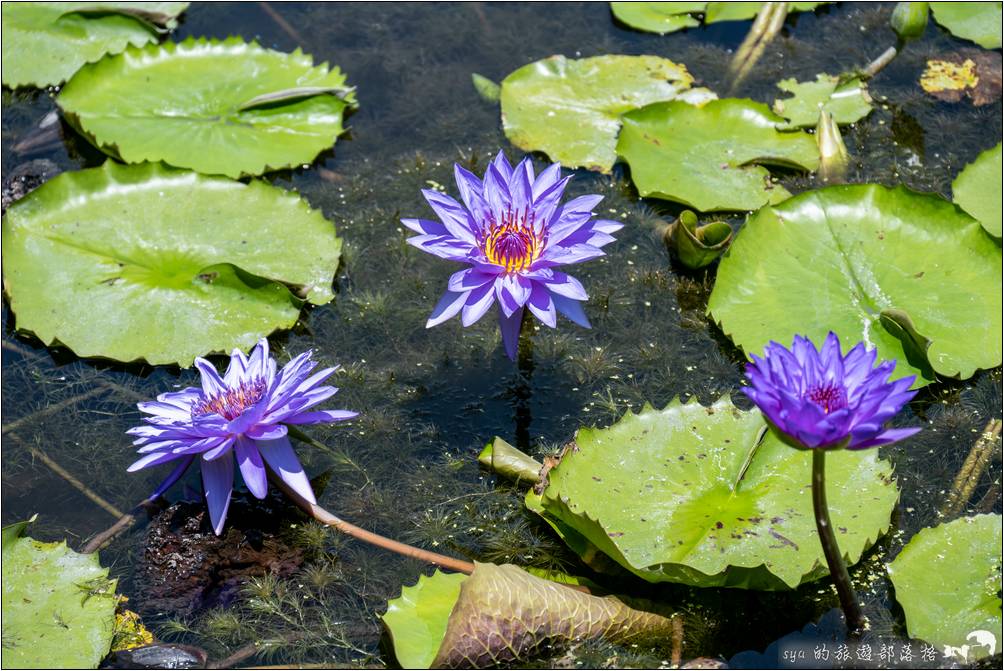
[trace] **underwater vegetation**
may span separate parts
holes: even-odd
[[[4,667],[49,664],[36,636],[66,656],[65,667],[155,659],[157,664],[362,666],[781,666],[797,641],[862,654],[873,645],[879,664],[909,648],[928,666],[997,664],[1001,640],[999,527],[1001,509],[1000,3],[612,3],[554,4],[368,5],[159,3],[4,5]],[[51,545],[28,537],[22,521],[38,513],[30,535],[57,542],[55,550],[95,574],[82,582],[38,580]],[[924,69],[946,61],[965,69],[963,88],[935,97],[924,87]],[[79,52],[59,72],[7,75],[34,62],[23,54]],[[176,468],[128,472],[130,428],[152,433],[140,457]],[[331,397],[361,414],[306,408]],[[548,328],[560,312],[593,328]],[[447,279],[441,257],[471,266]],[[480,318],[498,302],[503,328]],[[410,219],[430,204],[439,221]],[[58,612],[31,594],[49,589]],[[312,360],[344,362],[315,374]],[[316,418],[307,436],[291,420]]]

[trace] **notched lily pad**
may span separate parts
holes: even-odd
[[[791,588],[826,575],[826,565],[816,532],[811,499],[811,453],[789,447],[771,432],[758,411],[743,412],[725,397],[709,407],[675,400],[660,412],[647,406],[638,414],[630,413],[607,429],[581,429],[576,436],[577,450],[569,451],[549,473],[549,483],[540,500],[544,516],[569,527],[629,571],[651,582],[671,581],[693,585],[773,589]],[[876,451],[835,452],[827,464],[827,494],[840,548],[851,565],[886,531],[898,494],[889,463],[878,458]]]
[[[903,608],[909,634],[946,649],[967,649],[961,661],[973,662],[995,652],[986,644],[992,639],[999,647],[1002,632],[1001,567],[1002,519],[1000,515],[979,515],[974,517],[963,518],[920,531],[888,566],[888,571],[896,591],[896,599]]]
[[[966,379],[979,369],[1001,365],[1001,253],[999,245],[983,232],[978,222],[938,196],[875,185],[843,185],[804,193],[753,214],[722,260],[707,308],[728,336],[748,353],[759,353],[770,340],[785,342],[798,332],[820,343],[831,329],[849,346],[860,341],[877,349],[879,359],[898,361],[893,377],[918,375],[917,387],[933,381],[936,375]],[[811,301],[797,299],[810,291]]]
[[[383,618],[391,636],[397,658],[404,668],[486,668],[527,659],[546,646],[560,647],[595,638],[626,644],[645,642],[680,643],[680,616],[667,617],[630,608],[614,596],[597,597],[530,574],[517,566],[476,563],[475,572],[469,576],[437,572],[431,577],[422,576],[416,585],[402,589],[402,596],[388,603],[388,611]]]
[[[502,81],[500,98],[503,128],[510,141],[524,150],[545,152],[553,160],[570,167],[583,167],[606,173],[610,171],[617,158],[615,150],[617,135],[621,128],[621,114],[657,101],[682,99],[696,105],[716,97],[707,89],[691,88],[693,78],[684,66],[660,57],[608,55],[575,60],[554,56],[527,65],[511,73]]]
[[[116,581],[108,579],[108,569],[102,568],[96,554],[79,554],[69,549],[65,542],[43,543],[24,536],[27,524],[20,523],[4,529],[2,549],[3,668],[95,668],[110,649],[114,633],[116,604],[115,591]]]
[[[102,150],[127,162],[162,161],[172,165],[235,178],[310,163],[320,152],[331,147],[342,132],[344,114],[356,105],[354,93],[339,68],[313,64],[312,57],[297,50],[292,55],[270,50],[234,37],[223,41],[190,38],[183,42],[135,48],[81,69],[64,88],[57,100],[68,120]]]
[[[333,296],[331,285],[342,245],[331,223],[297,196],[256,180],[249,184],[151,164],[121,166],[109,161],[103,167],[62,174],[11,206],[2,221],[4,285],[19,328],[33,332],[46,344],[61,342],[80,356],[190,365],[195,356],[236,348],[249,349],[261,336],[295,324],[302,302],[284,283],[315,305],[328,302]]]
[[[1004,218],[1004,203],[1002,203],[1002,144],[998,143],[996,147],[983,152],[957,176],[952,185],[954,202],[979,221],[988,233],[998,238],[1002,237],[1002,218]]]
[[[845,125],[853,123],[865,117],[872,110],[872,100],[867,91],[866,85],[858,78],[851,78],[843,81],[838,77],[825,74],[817,74],[816,81],[798,82],[793,78],[780,81],[776,86],[781,90],[792,94],[792,97],[774,100],[773,112],[789,120],[778,128],[787,129],[816,127],[822,110],[830,113],[837,124]]]
[[[759,164],[772,164],[815,171],[820,160],[813,136],[801,131],[780,132],[776,127],[786,121],[771,112],[765,105],[744,99],[724,99],[709,102],[700,108],[678,102],[656,103],[623,115],[624,126],[617,143],[617,151],[630,165],[632,179],[641,195],[676,201],[703,212],[719,210],[753,210],[769,202],[778,202],[789,195],[785,189],[771,182],[768,170]]]
[[[63,82],[86,63],[97,61],[105,54],[122,52],[129,45],[139,46],[156,41],[159,33],[176,27],[176,18],[191,4],[187,2],[5,2],[2,6],[3,47],[2,52],[2,82],[8,86],[51,86]]]

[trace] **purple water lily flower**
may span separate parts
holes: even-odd
[[[200,457],[203,484],[214,531],[219,536],[224,525],[233,486],[235,457],[245,483],[254,496],[260,499],[267,495],[267,465],[292,489],[312,503],[316,502],[310,483],[287,437],[287,425],[326,423],[350,419],[359,413],[342,410],[313,410],[309,409],[336,394],[337,388],[319,385],[338,369],[327,368],[310,375],[317,363],[312,361],[310,351],[298,355],[277,372],[275,360],[269,355],[267,339],[262,338],[249,357],[235,349],[223,378],[206,359],[198,358],[194,362],[201,375],[202,389],[192,388],[159,395],[156,402],[138,403],[138,409],[152,416],[143,418],[147,425],[130,428],[127,433],[139,437],[134,442],[143,456],[128,468],[130,472],[172,461],[180,462],[150,498],[157,498],[179,479],[196,458]]]
[[[507,355],[514,360],[525,306],[547,326],[555,328],[557,312],[584,327],[590,324],[579,302],[589,298],[580,281],[554,268],[604,256],[601,247],[615,240],[611,234],[624,226],[619,222],[594,218],[593,210],[603,196],[584,195],[562,204],[561,197],[570,177],[562,178],[560,164],[552,164],[535,177],[532,162],[527,158],[513,168],[501,151],[481,179],[455,164],[455,177],[463,204],[436,190],[423,190],[423,194],[440,220],[402,219],[403,224],[420,235],[407,239],[410,244],[438,257],[471,265],[449,277],[448,289],[427,320],[427,328],[437,325],[460,313],[465,328],[480,319],[497,300],[501,332]]]
[[[904,439],[918,432],[919,428],[887,429],[883,427],[917,392],[909,390],[916,376],[887,381],[895,367],[895,361],[885,361],[875,368],[876,350],[867,350],[861,342],[843,356],[837,335],[830,331],[820,351],[805,337],[795,336],[791,351],[773,341],[765,348],[763,360],[753,355],[753,363],[747,365],[746,375],[752,385],[742,390],[756,404],[771,423],[797,445],[809,448],[838,448],[861,449],[883,445]]]

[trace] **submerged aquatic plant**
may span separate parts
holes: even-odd
[[[139,437],[134,442],[143,456],[129,467],[129,472],[177,460],[178,465],[150,498],[157,498],[176,482],[199,455],[205,494],[214,531],[219,536],[224,525],[233,485],[235,455],[245,484],[254,496],[260,499],[267,495],[267,464],[282,481],[306,500],[316,503],[310,483],[289,441],[287,425],[327,423],[350,419],[359,413],[343,410],[313,410],[309,409],[336,394],[337,388],[319,385],[338,369],[332,366],[310,375],[316,365],[309,350],[297,356],[277,372],[276,361],[270,356],[267,339],[262,338],[247,358],[241,350],[234,350],[227,370],[221,379],[212,363],[199,357],[194,362],[201,375],[202,387],[161,394],[156,401],[138,404],[138,409],[152,416],[144,418],[146,425],[130,428],[127,433]]]
[[[745,373],[752,385],[743,389],[774,427],[795,447],[813,450],[812,491],[817,531],[851,634],[858,634],[866,628],[866,624],[833,532],[826,501],[825,482],[825,454],[828,449],[863,449],[892,443],[915,434],[920,428],[887,429],[883,426],[917,393],[909,389],[915,380],[915,375],[889,382],[896,361],[885,361],[875,367],[876,352],[859,343],[844,356],[837,335],[830,331],[820,351],[808,338],[796,335],[791,350],[773,341],[766,348],[762,359],[754,355]]]
[[[501,333],[507,355],[514,360],[525,306],[547,326],[554,328],[558,311],[580,326],[590,327],[580,303],[589,297],[580,281],[554,268],[604,256],[601,247],[615,240],[611,234],[624,226],[618,222],[593,218],[593,208],[603,199],[600,195],[584,195],[562,204],[561,197],[570,177],[561,178],[560,164],[552,164],[536,176],[529,157],[513,168],[501,151],[481,178],[455,164],[455,176],[463,204],[436,190],[423,190],[423,194],[440,220],[402,219],[403,224],[420,235],[407,239],[411,245],[441,258],[471,265],[451,275],[447,289],[426,324],[429,329],[460,313],[464,327],[476,322],[498,301]]]

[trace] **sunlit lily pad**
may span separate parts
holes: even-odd
[[[708,3],[704,2],[610,2],[611,10],[617,19],[627,25],[638,30],[660,34],[667,34],[686,28],[700,26],[700,21],[690,14],[702,12]]]
[[[3,46],[2,51],[2,80],[4,85],[14,87],[31,85],[40,87],[60,84],[86,63],[96,61],[108,53],[119,53],[129,45],[139,46],[156,41],[161,29],[171,29],[176,25],[175,18],[187,8],[189,2],[3,2],[2,7]]]
[[[772,164],[812,170],[819,165],[819,153],[813,137],[801,131],[779,132],[777,127],[786,121],[771,112],[765,105],[744,99],[723,99],[709,102],[700,108],[678,102],[657,103],[624,115],[624,127],[617,142],[617,152],[630,164],[632,180],[642,195],[677,201],[700,211],[729,210],[753,210],[767,203],[781,200],[790,195],[781,187],[771,183],[769,172],[759,164]]]
[[[953,183],[953,200],[961,207],[978,220],[989,233],[999,238],[1002,236],[1002,218],[1004,218],[1004,203],[1002,203],[1002,144],[998,143],[996,147],[983,152],[959,174]]]
[[[258,181],[247,184],[149,164],[122,167],[109,161],[103,167],[61,174],[12,206],[3,219],[3,280],[19,329],[31,331],[47,344],[61,342],[80,356],[190,365],[195,356],[238,348],[248,349],[263,335],[295,324],[301,302],[281,281],[315,304],[325,303],[333,297],[331,286],[341,247],[332,224],[297,196]]]
[[[1000,515],[980,515],[961,519],[919,531],[888,567],[889,575],[895,587],[897,600],[904,609],[909,636],[931,642],[940,648],[968,646],[967,657],[970,662],[986,656],[991,652],[986,645],[988,633],[995,638],[998,652],[1002,639],[1001,561],[1002,519]]]
[[[65,542],[45,543],[23,536],[28,524],[20,523],[4,529],[2,546],[3,622],[2,666],[6,669],[96,668],[112,644],[116,611],[115,580],[108,580],[108,569],[102,568],[96,554],[79,554],[69,549]]]
[[[517,566],[476,563],[472,576],[436,572],[432,577],[421,576],[415,586],[403,588],[401,597],[390,601],[383,619],[390,633],[396,656],[403,668],[489,668],[526,659],[546,646],[558,647],[596,638],[627,644],[642,640],[668,642],[676,629],[671,618],[630,608],[614,596],[599,597],[584,593],[531,574]]]
[[[705,23],[711,24],[724,21],[745,20],[754,18],[764,3],[750,2],[708,2],[706,8]],[[788,13],[811,11],[824,4],[831,4],[826,2],[788,2]]]
[[[184,42],[135,48],[81,69],[67,84],[57,100],[70,122],[104,151],[128,162],[159,161],[209,174],[223,174],[234,178],[309,163],[322,151],[331,147],[342,130],[345,111],[355,105],[355,97],[338,67],[314,66],[312,57],[297,51],[289,55],[232,38],[222,41],[190,38]]]
[[[792,94],[792,97],[774,100],[773,111],[780,116],[784,117],[789,121],[781,128],[806,128],[815,127],[819,121],[820,111],[824,110],[830,113],[836,123],[842,125],[854,123],[869,114],[872,108],[866,85],[860,79],[852,78],[843,82],[837,77],[825,74],[818,74],[815,81],[798,82],[793,78],[780,81],[777,85],[781,90]]]
[[[957,37],[970,40],[988,49],[999,49],[1002,45],[1002,2],[931,2],[930,7],[935,21]]]
[[[532,63],[509,74],[501,83],[501,107],[503,127],[509,140],[524,150],[545,152],[553,160],[570,167],[584,167],[602,172],[609,172],[617,158],[615,148],[622,114],[653,102],[680,98],[698,104],[713,98],[714,94],[704,89],[692,89],[693,78],[684,66],[656,56],[630,56],[610,55],[576,60],[555,56]]]
[[[545,515],[573,528],[620,565],[646,580],[680,582],[698,586],[723,586],[779,590],[824,576],[826,563],[816,533],[811,498],[811,453],[789,447],[769,431],[759,411],[741,412],[726,398],[711,406],[673,401],[661,412],[647,407],[639,414],[630,413],[607,429],[581,429],[574,440],[577,447],[549,472],[549,483],[540,500]],[[827,495],[839,545],[851,564],[887,530],[898,493],[890,466],[873,451],[834,451],[827,462]]]
[[[918,387],[940,376],[968,378],[978,369],[1001,365],[1002,301],[1000,287],[1002,267],[1000,246],[983,232],[978,222],[938,196],[874,185],[845,185],[811,191],[774,206],[764,208],[751,217],[721,261],[708,308],[725,333],[748,353],[759,353],[769,341],[789,342],[794,334],[802,334],[819,343],[831,329],[849,346],[860,341],[878,349],[878,358],[898,361],[894,376],[918,375]]]

